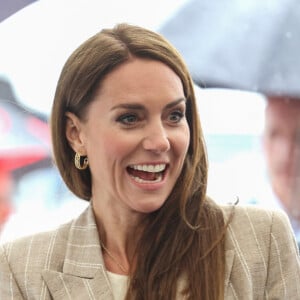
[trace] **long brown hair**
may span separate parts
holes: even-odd
[[[212,201],[206,197],[207,175],[207,159],[204,140],[196,105],[193,83],[186,66],[177,50],[159,34],[141,27],[125,24],[120,24],[112,29],[105,29],[84,42],[68,59],[61,73],[58,83],[52,110],[51,122],[53,149],[56,164],[65,182],[72,192],[81,198],[87,200],[91,199],[91,175],[89,169],[78,171],[74,166],[73,161],[74,153],[67,141],[65,135],[66,118],[65,113],[70,110],[80,118],[84,118],[86,109],[91,102],[104,77],[117,66],[134,57],[158,60],[169,66],[181,79],[187,103],[186,117],[188,122],[191,136],[189,148],[181,174],[166,202],[159,210],[150,214],[147,219],[145,229],[136,250],[137,260],[136,268],[132,271],[130,284],[126,299],[143,299],[148,300],[175,299],[181,280],[184,284],[183,293],[187,299],[224,299],[224,270],[225,266],[224,243],[224,236],[226,227],[221,209]]]

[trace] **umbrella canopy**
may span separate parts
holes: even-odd
[[[263,1],[258,0],[191,0],[178,13],[163,25],[160,32],[174,44],[184,57],[195,81],[201,85],[225,87],[244,89],[271,94],[286,94],[292,96],[300,96],[300,61],[299,57],[300,47],[300,1],[294,0]]]
[[[50,156],[50,141],[49,130],[47,122],[40,117],[19,104],[13,97],[9,90],[4,88],[3,80],[0,85],[0,165],[0,169],[3,171],[12,171],[18,168],[34,163]],[[1,94],[6,96],[2,99]]]
[[[36,1],[37,0],[1,0],[0,5],[0,22],[9,17],[13,14],[19,10],[23,8],[29,4]]]

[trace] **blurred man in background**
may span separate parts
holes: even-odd
[[[300,242],[300,99],[288,97],[271,96],[267,98],[267,103],[265,111],[265,125],[263,137],[263,147],[266,163],[269,178],[274,197],[269,204],[275,206],[282,208],[288,213],[299,244]]]

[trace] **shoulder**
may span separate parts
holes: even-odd
[[[269,251],[271,246],[275,244],[279,251],[281,249],[286,249],[286,247],[294,248],[296,244],[294,234],[288,217],[286,213],[279,209],[267,209],[251,205],[247,206],[241,205],[236,205],[234,206],[220,206],[224,214],[225,220],[229,222],[227,232],[227,245],[231,247],[238,245],[241,247],[245,246],[248,252],[247,248],[259,248],[260,250],[265,249]]]
[[[238,226],[239,227],[245,227],[249,225],[252,227],[259,229],[264,229],[269,230],[265,227],[271,226],[275,223],[276,224],[280,224],[279,226],[287,227],[287,228],[291,229],[290,221],[287,215],[283,210],[277,209],[268,209],[253,205],[222,205],[221,207],[226,221],[230,219],[230,223],[232,227]]]
[[[74,234],[76,234],[77,239],[83,240],[87,231],[81,230],[82,228],[87,229],[92,228],[93,230],[96,225],[95,224],[93,212],[91,206],[88,206],[78,217],[60,226],[53,230],[43,232],[16,239],[16,240],[0,245],[0,270],[6,263],[12,272],[25,272],[29,268],[35,272],[39,272],[42,269],[47,269],[51,268],[58,271],[62,268],[69,244],[74,238]]]
[[[268,209],[260,208],[256,206],[221,206],[225,219],[228,223],[225,241],[226,252],[232,255],[232,272],[230,277],[231,285],[235,289],[235,293],[240,293],[241,298],[246,290],[252,289],[253,298],[260,298],[264,295],[268,295],[267,299],[295,299],[299,297],[299,291],[294,283],[300,279],[300,265],[299,254],[294,235],[288,218],[285,212],[280,210]]]
[[[62,271],[64,261],[67,247],[68,235],[71,223],[69,223],[54,230],[20,238],[14,241],[4,244],[0,246],[0,298],[7,299],[18,298],[23,299],[23,295],[27,295],[26,298],[35,299],[40,298],[41,292],[46,293],[41,274],[43,270],[50,269],[58,271]]]
[[[55,260],[58,263],[63,261],[64,254],[66,250],[67,242],[70,229],[72,222],[69,222],[51,231],[43,232],[28,236],[16,239],[16,240],[1,245],[0,250],[0,268],[2,268],[4,264],[8,264],[11,271],[20,271],[25,269],[29,265],[37,270],[46,266],[51,257],[55,256]]]

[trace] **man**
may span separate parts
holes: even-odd
[[[280,96],[268,96],[265,112],[265,126],[263,136],[263,147],[266,164],[272,190],[275,196],[273,204],[282,208],[288,213],[298,241],[300,243],[300,98],[295,98]]]

